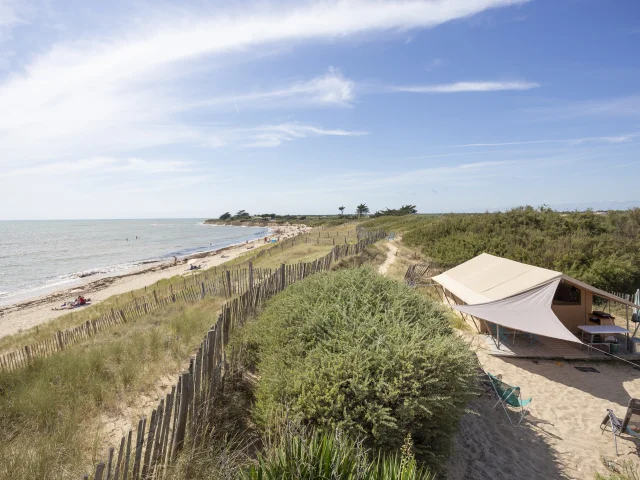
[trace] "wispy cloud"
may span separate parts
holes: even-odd
[[[439,67],[444,63],[442,59],[438,58],[437,58],[430,60],[424,67],[425,71],[429,72]]]
[[[516,141],[492,143],[474,143],[454,145],[449,145],[450,148],[469,147],[490,147],[511,146],[524,145],[547,144],[556,144],[579,145],[592,142],[616,143],[620,143],[632,140],[640,136],[640,132],[636,132],[634,133],[622,134],[610,136],[588,137],[565,139],[551,139],[524,141]]]
[[[108,174],[144,174],[145,176],[170,173],[184,173],[193,171],[193,163],[180,160],[147,159],[137,158],[120,158],[100,156],[70,161],[62,161],[40,164],[22,168],[8,169],[0,173],[0,177],[12,177],[25,176],[29,177],[40,176],[47,177],[61,175],[75,175],[90,176]]]
[[[640,95],[630,95],[630,96],[593,100],[570,102],[559,102],[555,105],[535,108],[529,108],[524,111],[540,115],[546,120],[565,120],[569,118],[596,116],[621,117],[635,117],[640,116]]]
[[[515,90],[519,91],[537,88],[541,85],[535,82],[515,81],[463,81],[447,84],[425,85],[401,86],[389,86],[388,90],[392,92],[421,93],[450,93],[473,92],[489,92]]]
[[[244,9],[210,12],[178,12],[159,16],[154,8],[142,13],[146,21],[137,23],[128,31],[123,27],[109,35],[103,31],[100,38],[77,39],[73,42],[56,44],[0,83],[0,144],[4,147],[1,162],[10,164],[115,153],[136,149],[179,144],[202,144],[202,138],[216,133],[185,120],[185,109],[194,103],[188,89],[180,88],[181,81],[190,76],[196,67],[215,56],[231,53],[236,57],[253,48],[283,45],[294,47],[302,42],[336,40],[343,41],[352,36],[366,33],[405,32],[414,29],[432,27],[490,9],[522,3],[526,0],[471,0],[456,2],[334,0],[302,4],[296,8],[276,8],[268,6],[249,14]],[[301,84],[295,87],[317,102],[347,104],[351,97],[350,85],[335,73],[311,84]],[[272,145],[278,143],[278,135],[268,135],[253,144]],[[290,94],[286,90],[274,96]]]
[[[427,185],[454,186],[477,184],[485,180],[506,174],[506,168],[515,165],[519,162],[509,161],[484,161],[462,164],[409,170],[399,173],[388,171],[351,172],[333,175],[327,182],[315,182],[302,189],[298,189],[285,192],[291,194],[315,194],[359,190],[369,190],[397,186]],[[331,186],[318,188],[317,183],[324,183]]]
[[[344,77],[339,69],[330,67],[328,73],[306,81],[296,82],[290,85],[269,90],[256,91],[238,95],[226,95],[216,98],[195,102],[191,107],[214,107],[227,104],[229,105],[258,107],[263,106],[273,107],[294,106],[302,107],[315,106],[350,106],[355,96],[355,82]]]
[[[281,124],[263,125],[255,127],[221,130],[205,140],[205,145],[211,147],[219,147],[227,145],[237,145],[248,148],[267,147],[276,147],[282,144],[303,138],[323,136],[337,136],[341,137],[354,136],[363,136],[369,133],[362,131],[352,131],[337,129],[328,129],[312,125],[297,123],[279,123]]]

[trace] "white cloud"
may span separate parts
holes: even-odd
[[[518,141],[494,143],[474,143],[455,145],[448,146],[454,148],[461,147],[490,147],[507,146],[526,145],[562,143],[570,145],[579,145],[592,142],[616,143],[620,143],[632,140],[635,138],[640,136],[640,132],[623,134],[611,136],[588,137],[568,139],[552,139],[525,141]]]
[[[404,86],[392,86],[388,87],[391,92],[420,93],[449,93],[472,92],[488,92],[514,90],[519,91],[532,89],[541,86],[536,82],[513,81],[464,81],[447,84]]]
[[[311,125],[296,123],[280,123],[282,124],[265,125],[254,127],[222,130],[213,135],[205,140],[204,145],[210,147],[214,148],[232,144],[250,148],[263,147],[275,147],[287,142],[303,138],[321,136],[360,136],[367,135],[367,132],[359,131],[352,131],[337,129],[327,129]]]
[[[331,67],[327,73],[307,81],[297,82],[287,86],[270,90],[257,91],[240,95],[227,95],[194,103],[192,107],[213,107],[227,104],[242,107],[248,105],[253,107],[260,106],[280,107],[287,106],[350,106],[355,96],[355,83],[343,76],[339,69]]]
[[[178,173],[191,172],[193,168],[192,163],[178,160],[153,160],[138,158],[117,158],[100,156],[71,161],[61,161],[36,165],[4,171],[0,173],[0,178],[24,176],[28,177],[41,176],[48,177],[62,175],[81,175],[85,177],[106,174],[137,174],[152,175],[168,173]]]
[[[80,40],[57,44],[6,78],[0,85],[0,143],[3,147],[2,163],[12,166],[66,158],[106,155],[133,149],[183,143],[198,144],[215,133],[208,128],[184,121],[181,114],[193,103],[187,90],[181,90],[179,82],[208,56],[232,53],[240,56],[244,50],[262,46],[293,45],[308,41],[323,41],[376,32],[389,32],[431,27],[490,9],[522,3],[526,0],[495,0],[374,2],[337,0],[303,4],[297,8],[263,9],[251,14],[243,10],[168,14],[159,19],[154,10],[144,13],[143,20],[128,31],[115,33],[109,38]],[[298,93],[317,103],[346,105],[352,97],[351,84],[335,72],[314,81],[297,85]],[[281,143],[284,137],[265,132],[253,145],[271,145]],[[288,95],[286,90],[274,96]]]
[[[399,173],[392,171],[355,172],[332,175],[326,182],[313,181],[304,189],[282,192],[288,194],[316,194],[347,191],[382,189],[389,187],[420,185],[458,186],[476,184],[488,179],[507,174],[506,169],[519,163],[512,161],[484,161],[456,165],[432,167],[410,170]],[[318,183],[330,185],[329,187],[317,188]]]

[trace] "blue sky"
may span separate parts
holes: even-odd
[[[0,219],[69,218],[207,217],[241,209],[257,213],[335,213],[341,204],[351,211],[362,201],[373,210],[413,203],[422,212],[479,211],[545,204],[564,209],[637,205],[640,199],[636,186],[640,173],[640,3],[635,0],[535,0],[219,2],[109,2],[0,0]]]

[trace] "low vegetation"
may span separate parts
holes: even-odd
[[[265,426],[272,412],[284,408],[292,418],[306,425],[323,429],[339,429],[352,438],[361,438],[365,447],[377,451],[395,453],[401,448],[408,434],[413,438],[416,458],[429,467],[439,468],[449,452],[451,439],[467,402],[473,376],[473,359],[468,347],[454,334],[444,311],[439,305],[400,283],[383,277],[366,268],[361,268],[316,275],[290,287],[271,301],[259,317],[248,325],[236,340],[244,349],[244,361],[247,368],[257,368],[260,378],[256,393],[256,420]]]
[[[311,227],[320,226],[337,226],[359,218],[359,215],[345,215],[342,213],[339,215],[295,215],[291,214],[277,215],[275,213],[251,214],[242,209],[234,214],[226,212],[216,219],[208,219],[204,223],[211,223],[237,225],[252,224],[304,224]],[[344,213],[344,206],[339,210]]]
[[[391,455],[373,455],[359,442],[353,441],[350,437],[339,432],[317,431],[287,423],[284,428],[268,441],[264,450],[259,454],[257,462],[244,471],[242,478],[248,480],[306,480],[329,479],[354,480],[431,480],[435,477],[426,470],[418,466],[411,451],[410,436],[401,452]]]
[[[55,479],[78,478],[92,466],[94,453],[104,454],[105,442],[110,445],[115,439],[108,438],[101,422],[121,418],[129,422],[127,411],[137,417],[136,403],[145,392],[154,391],[161,377],[176,374],[184,368],[194,348],[215,321],[221,300],[210,298],[193,305],[178,302],[166,309],[159,310],[133,323],[121,325],[99,334],[52,357],[36,360],[30,368],[9,373],[0,373],[0,479],[38,478]]]
[[[632,292],[640,283],[640,208],[625,211],[560,213],[546,208],[521,207],[502,213],[430,215],[385,216],[366,222],[362,225],[403,232],[403,242],[410,247],[421,248],[423,255],[445,267],[452,267],[484,252],[563,272],[602,289]]]

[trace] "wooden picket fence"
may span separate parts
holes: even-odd
[[[368,238],[372,233],[358,230],[347,231],[347,236],[336,237],[334,232],[318,232],[323,237],[316,237],[315,231],[280,241],[268,248],[261,250],[247,261],[228,266],[221,266],[183,278],[182,285],[171,284],[168,288],[148,291],[144,294],[93,319],[87,320],[80,325],[59,331],[50,337],[7,353],[0,355],[0,371],[8,372],[27,367],[36,359],[48,357],[113,326],[132,321],[177,301],[196,301],[205,297],[218,295],[230,298],[246,291],[250,282],[259,282],[273,274],[272,269],[253,269],[252,262],[263,256],[272,254],[272,250],[290,248],[303,243],[330,244],[336,245],[336,240],[346,243],[352,239]]]
[[[432,263],[418,263],[410,265],[405,273],[404,280],[406,284],[412,287],[417,285],[421,279],[428,279],[443,272],[445,270],[435,263],[431,262]]]
[[[167,469],[175,460],[187,441],[194,448],[206,441],[211,429],[216,403],[221,398],[224,381],[236,368],[233,357],[227,350],[230,334],[253,316],[269,299],[288,286],[316,273],[329,270],[333,263],[343,258],[361,253],[370,244],[387,236],[384,231],[366,233],[356,244],[337,245],[325,256],[312,262],[287,265],[283,264],[258,282],[250,281],[244,293],[224,303],[216,324],[211,327],[190,363],[189,369],[181,374],[171,390],[152,412],[149,420],[145,417],[140,419],[135,433],[131,430],[121,438],[118,449],[110,448],[105,462],[97,463],[92,477],[87,473],[83,479],[106,480],[142,480],[162,478]]]

